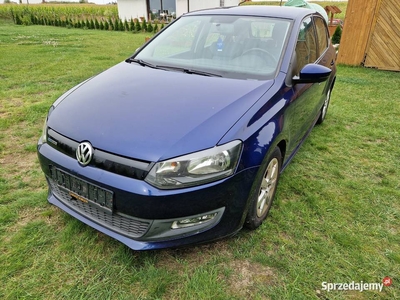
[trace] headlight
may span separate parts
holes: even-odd
[[[47,143],[47,122],[50,115],[54,109],[54,105],[52,105],[49,110],[47,115],[45,119],[42,131],[42,135],[41,137],[42,143]]]
[[[146,182],[161,189],[169,189],[189,187],[206,183],[230,176],[236,168],[240,156],[242,141],[234,141],[229,143],[209,149],[161,162],[155,164],[145,179]]]
[[[46,143],[47,141],[47,117],[46,115],[46,119],[45,119],[42,131],[42,134],[41,139],[43,143]]]

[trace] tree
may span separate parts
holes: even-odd
[[[138,19],[136,19],[136,21],[135,28],[137,32],[140,32],[141,30],[141,26]]]
[[[113,30],[118,31],[119,31],[119,19],[115,19],[114,22],[114,26]]]
[[[124,27],[125,31],[129,31],[130,30],[128,21],[125,19],[124,22]]]
[[[147,23],[145,19],[143,17],[142,25],[143,26],[141,26],[143,31],[146,31],[147,29]]]
[[[133,31],[135,30],[135,25],[133,19],[134,18],[131,18],[130,23],[130,30]]]
[[[340,43],[342,32],[341,26],[337,26],[337,27],[332,37],[332,43],[335,44],[340,44]]]
[[[100,28],[100,24],[98,20],[97,21],[97,17],[94,22],[94,28],[97,29],[103,29],[101,28]]]

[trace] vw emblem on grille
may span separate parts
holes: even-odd
[[[76,157],[79,163],[83,166],[85,166],[89,164],[92,159],[94,151],[93,147],[92,146],[89,142],[82,142],[78,147],[76,151]]]

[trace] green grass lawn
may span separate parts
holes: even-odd
[[[267,221],[256,231],[243,230],[235,237],[211,244],[183,249],[137,252],[79,222],[46,202],[47,188],[36,157],[36,146],[48,108],[54,100],[71,87],[121,61],[143,43],[146,35],[121,32],[110,32],[37,26],[17,26],[5,21],[0,21],[0,294],[1,299],[307,299],[400,299],[400,148],[400,73],[340,66],[329,112],[323,125],[317,126],[281,178],[276,200]],[[321,282],[342,283],[361,282],[379,284],[386,275],[393,279],[393,284],[382,291],[323,291]]]

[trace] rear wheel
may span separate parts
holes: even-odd
[[[252,198],[245,224],[249,229],[255,229],[260,226],[267,216],[272,204],[275,194],[279,179],[282,162],[282,159],[280,150],[277,146],[272,153],[268,157],[268,158],[262,168],[261,175],[256,178],[256,192],[251,195],[251,199]]]

